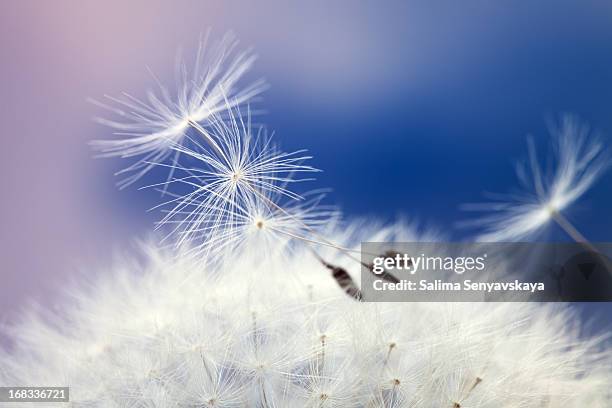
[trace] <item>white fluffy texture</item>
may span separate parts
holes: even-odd
[[[56,315],[49,312],[28,315],[12,329],[16,348],[0,358],[0,385],[42,385],[71,386],[72,407],[445,407],[449,408],[556,407],[611,407],[611,356],[600,353],[603,344],[595,340],[579,340],[569,309],[562,305],[516,303],[480,304],[460,303],[360,303],[348,298],[310,252],[295,250],[262,253],[261,246],[244,247],[240,257],[227,257],[217,271],[185,257],[168,256],[148,245],[146,267],[125,260],[86,289],[71,288],[72,300]],[[416,234],[404,223],[381,230],[354,223],[343,232],[329,235],[342,244],[371,240],[432,240]],[[329,261],[341,265],[347,258],[338,259],[324,249],[320,254]],[[357,278],[355,264],[343,264]]]
[[[484,242],[520,241],[531,238],[545,227],[557,211],[561,212],[578,199],[590,188],[609,165],[604,147],[596,138],[589,134],[589,128],[570,115],[565,115],[557,126],[551,130],[555,147],[551,173],[543,170],[537,158],[532,140],[529,141],[529,162],[517,165],[517,175],[525,191],[517,194],[492,196],[497,200],[493,203],[465,206],[469,210],[482,210],[490,212],[472,223],[483,227],[485,232],[477,239]]]

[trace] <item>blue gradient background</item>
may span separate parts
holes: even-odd
[[[504,192],[517,186],[512,163],[525,156],[525,136],[532,134],[542,151],[549,145],[545,122],[564,112],[574,112],[600,131],[612,146],[612,3],[601,1],[492,2],[488,1],[359,2],[126,2],[25,2],[0,3],[0,68],[2,141],[1,256],[0,317],[9,320],[31,299],[52,306],[65,282],[105,271],[83,265],[110,265],[110,254],[151,231],[158,214],[144,212],[160,199],[154,192],[115,189],[112,175],[123,163],[93,160],[86,144],[91,139],[108,137],[109,131],[89,121],[98,111],[84,99],[124,91],[140,96],[154,84],[144,67],[148,66],[165,82],[171,84],[175,52],[180,45],[188,52],[195,47],[199,34],[211,27],[218,36],[231,28],[245,46],[252,46],[260,57],[251,78],[265,76],[272,86],[261,105],[269,112],[262,119],[275,133],[284,150],[307,148],[315,157],[312,164],[324,170],[313,187],[333,187],[330,200],[339,205],[347,216],[366,216],[389,220],[400,214],[440,229],[455,239],[469,238],[469,231],[456,228],[455,222],[474,216],[460,211],[461,203],[480,201],[484,191]],[[608,174],[566,215],[592,241],[612,241],[612,174]],[[584,317],[596,317],[599,331],[612,328],[611,305],[580,305]],[[552,228],[544,240],[566,240],[564,233]]]

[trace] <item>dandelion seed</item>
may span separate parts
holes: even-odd
[[[344,268],[330,264],[326,262],[321,259],[321,261],[325,267],[329,269],[332,273],[332,277],[339,287],[350,297],[358,301],[363,301],[363,295],[361,291],[348,272]]]
[[[171,168],[177,176],[166,182],[148,186],[153,187],[183,186],[191,191],[184,194],[169,193],[173,198],[155,207],[172,207],[158,224],[158,228],[170,226],[170,230],[165,239],[174,237],[176,246],[187,244],[192,245],[192,251],[200,256],[209,255],[211,250],[220,251],[227,245],[238,245],[255,232],[261,232],[260,236],[267,238],[285,233],[285,238],[300,233],[304,225],[315,226],[336,212],[332,209],[319,206],[321,194],[310,200],[289,190],[288,184],[309,180],[294,178],[299,173],[317,170],[301,163],[310,158],[301,151],[290,153],[282,153],[274,147],[264,128],[260,127],[253,132],[248,113],[246,122],[233,108],[228,108],[229,120],[216,122],[211,126],[214,136],[215,149],[194,140],[194,149],[183,146],[172,147],[194,161],[194,166],[187,167],[176,164],[163,165]],[[284,199],[288,201],[287,205],[280,206],[277,202]]]
[[[495,203],[466,205],[464,209],[493,212],[472,223],[484,227],[485,232],[477,238],[481,241],[518,241],[531,237],[539,232],[553,219],[576,241],[585,242],[584,238],[561,213],[582,196],[595,182],[610,164],[603,147],[596,137],[591,135],[587,126],[579,123],[573,116],[564,116],[558,127],[552,128],[555,144],[554,171],[548,175],[542,170],[538,161],[533,141],[529,139],[529,160],[527,165],[517,165],[517,173],[521,184],[526,188],[521,194],[492,196],[496,199]]]
[[[175,163],[178,158],[180,151],[171,147],[182,144],[189,130],[194,127],[205,128],[211,125],[211,121],[223,116],[227,110],[245,104],[263,92],[266,86],[262,80],[256,81],[241,89],[238,84],[243,75],[251,68],[256,58],[250,51],[244,52],[236,52],[238,42],[231,34],[227,34],[219,43],[208,46],[208,35],[200,41],[192,71],[188,72],[184,60],[177,60],[176,77],[179,89],[174,97],[158,80],[159,92],[149,91],[146,102],[124,93],[121,98],[107,97],[114,106],[94,101],[94,103],[116,114],[117,119],[98,119],[97,121],[115,130],[118,138],[113,140],[98,140],[91,143],[94,149],[100,152],[100,157],[139,158],[136,162],[116,174],[130,174],[118,183],[121,189],[135,182],[152,169],[155,164],[167,162],[171,155]]]

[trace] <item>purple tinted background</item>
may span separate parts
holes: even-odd
[[[272,84],[264,106],[269,112],[265,119],[288,150],[306,147],[316,156],[315,164],[325,170],[318,185],[335,187],[333,199],[350,215],[372,215],[385,218],[401,213],[444,226],[467,216],[458,211],[459,203],[479,201],[483,190],[504,191],[515,184],[511,162],[524,153],[526,132],[545,136],[545,115],[574,111],[608,134],[612,134],[612,6],[604,1],[515,3],[463,2],[296,2],[107,1],[103,2],[56,1],[1,2],[0,7],[0,119],[2,124],[0,228],[0,318],[10,320],[30,299],[52,306],[65,282],[96,273],[111,263],[111,254],[150,232],[157,214],[144,212],[159,199],[153,193],[131,190],[117,192],[112,175],[120,163],[92,160],[87,141],[108,136],[109,132],[90,121],[98,111],[85,98],[127,92],[139,96],[154,83],[144,67],[149,66],[163,81],[171,81],[176,48],[193,49],[200,34],[212,27],[218,36],[232,28],[245,46],[253,46],[261,57],[251,78],[265,76]],[[608,175],[569,215],[593,241],[611,241],[612,178]],[[601,327],[609,327],[610,305],[583,306],[584,315],[599,312]],[[556,230],[550,239],[565,239]],[[545,147],[545,137],[536,141]]]

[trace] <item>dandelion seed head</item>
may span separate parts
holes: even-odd
[[[357,303],[334,290],[336,284],[324,275],[313,281],[320,290],[317,299],[308,302],[298,289],[315,265],[303,261],[306,253],[272,254],[268,263],[254,264],[235,257],[223,257],[224,263],[197,269],[198,261],[175,256],[172,252],[149,248],[149,263],[120,264],[110,273],[102,274],[85,289],[72,289],[77,301],[67,310],[62,327],[49,320],[28,315],[13,328],[15,348],[10,354],[0,354],[0,385],[40,383],[70,386],[72,403],[108,406],[319,406],[382,406],[389,407],[473,405],[510,406],[539,406],[545,399],[550,407],[609,406],[610,355],[603,353],[599,341],[586,342],[571,328],[572,314],[567,305],[528,303],[459,303],[449,304],[427,303]],[[134,324],[150,320],[153,304],[164,305],[166,323],[151,331],[151,323]],[[337,242],[347,241],[346,231],[337,231],[332,235]],[[81,350],[95,350],[95,357],[73,352],[77,344]],[[145,268],[133,270],[126,276],[125,268]],[[222,274],[210,268],[222,268]],[[367,240],[365,235],[354,239]]]

